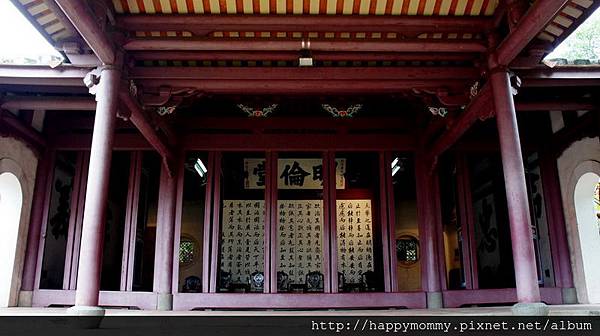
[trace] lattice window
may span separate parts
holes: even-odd
[[[419,243],[417,238],[413,236],[407,235],[399,237],[396,241],[396,250],[398,262],[403,265],[411,265],[415,263],[419,260]]]
[[[180,264],[184,265],[188,265],[192,263],[194,261],[195,253],[195,242],[191,240],[183,239],[182,239],[180,243],[179,254],[179,260]]]

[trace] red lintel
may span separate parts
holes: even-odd
[[[463,16],[459,17],[443,16],[367,16],[296,15],[153,15],[119,15],[116,20],[118,28],[130,31],[190,31],[199,35],[214,31],[232,31],[305,32],[432,32],[483,32],[492,26],[491,18]]]
[[[124,41],[123,48],[128,51],[175,51],[179,50],[188,51],[299,51],[302,47],[302,40],[294,40],[234,39],[231,40],[213,39],[156,38],[135,38]],[[472,40],[464,41],[445,41],[412,39],[414,40],[386,41],[311,41],[310,49],[314,51],[343,52],[448,52],[481,53],[486,52],[487,48],[481,41]]]

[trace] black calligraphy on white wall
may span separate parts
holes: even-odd
[[[346,283],[360,283],[362,274],[367,271],[373,271],[373,236],[371,200],[337,200],[337,221],[338,271],[343,274]]]
[[[295,284],[305,284],[306,274],[312,272],[318,272],[323,273],[322,259],[323,255],[322,251],[323,247],[322,243],[323,239],[323,202],[320,200],[278,200],[277,257],[277,271],[285,272],[288,276],[290,283]]]
[[[221,270],[232,273],[232,283],[242,283],[249,284],[251,273],[264,271],[264,227],[265,209],[263,200],[223,200],[222,219],[221,252]]]

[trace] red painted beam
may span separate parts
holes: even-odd
[[[451,121],[449,127],[429,148],[428,153],[434,160],[445,151],[457,142],[468,129],[478,120],[493,115],[494,111],[493,106],[493,99],[490,87],[486,84],[479,94],[456,119]]]
[[[66,66],[61,66],[53,69],[47,66],[35,66],[25,65],[21,66],[11,65],[0,65],[0,84],[27,85],[42,85],[65,86],[84,86],[83,79],[89,71],[88,69],[77,68]]]
[[[365,80],[361,81],[343,80],[262,80],[213,80],[191,79],[147,79],[138,81],[145,89],[156,90],[162,86],[169,86],[173,88],[193,88],[207,93],[220,94],[252,95],[259,94],[271,95],[275,94],[296,95],[370,94],[397,93],[402,90],[423,89],[436,89],[440,87],[444,87],[450,90],[464,90],[468,88],[465,79],[449,79],[443,80],[439,79],[423,80],[416,79],[412,80]]]
[[[11,110],[81,111],[91,111],[96,109],[96,103],[92,98],[78,97],[56,97],[52,96],[46,97],[13,96],[3,97],[0,104],[0,108]],[[543,111],[560,110],[564,111],[593,110],[598,106],[592,102],[580,101],[554,100],[556,101],[539,101],[517,102],[515,104],[517,112],[534,111]],[[239,128],[238,119],[223,118],[201,118],[196,122],[208,128],[226,129],[229,128]],[[298,127],[296,120],[286,126],[278,121],[276,124],[272,124],[271,119],[259,119],[257,120],[244,120],[244,127],[248,127],[247,123],[251,123],[255,128],[284,127]],[[306,126],[312,128],[326,127],[328,119],[320,120],[315,120],[311,119],[305,123]],[[430,130],[425,132],[427,138],[441,128],[443,124],[447,123],[447,119],[438,119],[437,126],[432,126]],[[392,128],[397,128],[399,119],[390,119],[391,125],[384,121],[377,127]],[[367,124],[353,125],[349,123],[349,127],[364,129],[370,127],[372,123]],[[342,124],[346,124],[343,119],[337,121],[328,127]]]
[[[509,34],[507,38],[503,40],[496,50],[495,54],[496,58],[496,62],[500,65],[509,65],[527,45],[557,14],[570,0],[536,0],[533,4],[520,20],[514,29]]]
[[[10,96],[2,98],[0,106],[2,108],[10,110],[59,110],[63,111],[70,110],[80,111],[85,110],[96,110],[96,104],[95,99],[83,97],[56,97],[52,96],[48,97],[42,97],[38,96],[34,97],[26,96]]]
[[[123,48],[128,51],[169,51],[175,51],[179,50],[188,51],[298,51],[303,47],[300,40],[233,39],[229,40],[217,39],[193,39],[155,38],[150,39],[136,38],[127,40],[123,43]],[[386,41],[311,41],[310,49],[316,51],[341,52],[453,52],[482,53],[487,50],[485,45],[477,41],[452,41],[412,40]]]
[[[350,72],[348,68],[324,67],[274,67],[270,68],[252,67],[171,67],[167,68],[153,67],[136,67],[130,69],[129,78],[134,80],[157,79],[179,79],[208,81],[209,80],[259,80],[263,81],[286,80],[303,81],[316,80],[320,81],[337,80],[349,80],[353,81],[368,80],[376,80],[380,81],[391,80],[430,80],[453,79],[463,79],[470,80],[478,78],[478,69],[474,67],[353,67]]]
[[[350,71],[346,68],[324,68],[312,67],[308,68],[290,67],[256,68],[224,67],[191,68],[187,67],[169,67],[167,72],[164,68],[139,68],[132,68],[129,74],[131,78],[150,90],[164,86],[179,88],[188,87],[211,93],[232,94],[238,93],[251,94],[319,94],[370,93],[387,93],[416,88],[426,89],[437,88],[441,86],[461,90],[470,82],[478,77],[478,70],[472,67],[355,67]]]
[[[490,29],[493,23],[490,18],[464,16],[460,17],[442,16],[371,16],[291,15],[158,15],[122,15],[117,17],[116,24],[118,28],[128,31],[189,31],[199,36],[214,31],[233,31],[304,32],[397,32],[401,33],[410,32],[481,32]]]
[[[171,148],[164,142],[151,124],[145,112],[127,91],[119,93],[119,97],[122,102],[130,112],[129,120],[137,127],[140,132],[146,139],[152,147],[154,147],[161,156],[168,170],[172,173],[173,172],[171,164],[174,164],[174,154]]]
[[[594,65],[589,66],[558,66],[554,68],[545,67],[530,69],[525,69],[516,71],[517,75],[523,80],[534,79],[556,79],[565,80],[588,79],[600,79],[600,66]]]
[[[102,63],[107,64],[114,64],[116,60],[115,48],[113,44],[109,39],[102,28],[98,24],[98,20],[91,12],[87,6],[87,2],[78,0],[54,0],[68,18]]]
[[[297,51],[270,51],[266,52],[256,51],[248,51],[242,52],[228,51],[138,51],[129,53],[130,56],[139,61],[167,60],[172,61],[232,61],[236,60],[243,61],[298,61],[299,55]],[[312,56],[315,61],[389,61],[393,62],[402,61],[464,61],[475,60],[480,56],[476,53],[447,53],[443,54],[429,53],[412,53],[376,52],[327,52],[313,51]]]
[[[6,132],[10,134],[18,137],[25,141],[28,145],[35,149],[39,151],[46,147],[46,139],[36,130],[30,126],[25,124],[10,112],[4,110],[0,110],[0,133]]]

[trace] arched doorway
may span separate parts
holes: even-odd
[[[17,244],[23,199],[21,184],[18,179],[13,173],[5,172],[0,175],[0,259],[0,291],[0,307],[7,307],[10,303],[10,295],[12,291],[14,270]]]
[[[596,201],[600,180],[600,176],[593,172],[589,172],[584,174],[579,178],[575,187],[574,200],[577,223],[578,234],[580,242],[583,272],[588,302],[591,303],[600,303],[600,268],[598,264],[600,257],[600,223],[598,218]]]

